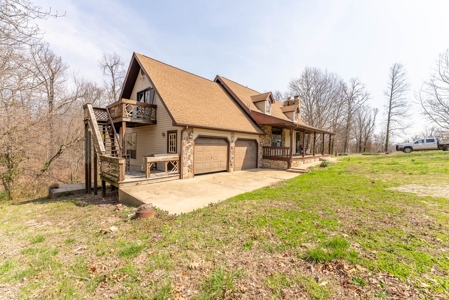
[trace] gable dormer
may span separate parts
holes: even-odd
[[[299,120],[300,122],[301,104],[300,100],[298,96],[295,96],[294,99],[287,98],[283,103],[283,107],[281,107],[281,111],[292,121],[296,123],[298,123]]]
[[[266,92],[268,93],[259,94],[251,96],[251,99],[253,103],[259,110],[265,114],[270,115],[271,115],[271,107],[274,102],[271,92]]]

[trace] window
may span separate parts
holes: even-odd
[[[136,159],[136,145],[137,133],[127,133],[125,134],[126,148],[126,154],[132,159]]]
[[[298,116],[296,111],[294,111],[293,114],[293,121],[296,122],[297,122],[297,116]]]
[[[146,103],[150,104],[154,104],[154,89],[152,88],[150,88],[143,91],[138,92],[137,95],[137,101]]]
[[[426,139],[426,143],[435,143],[435,139]]]
[[[282,129],[278,128],[272,128],[272,146],[275,147],[282,147]]]
[[[415,141],[414,145],[415,144],[424,144],[424,140],[419,140]]]
[[[177,131],[168,131],[167,134],[167,153],[177,153]]]
[[[271,114],[271,101],[268,99],[266,102],[265,109],[265,113],[270,114]]]

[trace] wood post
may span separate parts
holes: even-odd
[[[93,180],[94,186],[94,195],[97,195],[98,193],[98,166],[97,168],[98,164],[97,154],[95,150],[94,151],[94,176]]]
[[[332,152],[331,151],[331,145],[332,137],[330,133],[329,136],[328,151],[328,152],[330,156]]]
[[[293,128],[290,128],[290,150],[289,157],[288,168],[290,169],[292,164],[293,150]]]
[[[92,144],[91,139],[92,139],[90,131],[87,131],[87,138],[86,143],[87,141],[87,148],[86,146],[87,152],[87,157],[86,155],[87,163],[87,178],[86,182],[87,186],[87,193],[89,194],[91,193],[92,185],[91,187],[92,181]]]
[[[102,193],[102,197],[106,197],[106,182],[103,180],[101,180],[101,187]]]
[[[305,155],[305,131],[303,131],[302,134],[302,142],[301,140],[302,148],[302,156],[304,159]]]
[[[326,134],[322,133],[322,140],[323,138],[322,143],[322,148],[321,155],[324,155],[324,151],[325,139],[325,135]]]
[[[122,138],[121,136],[122,140],[121,142],[122,144],[122,155],[126,154],[126,144],[125,140],[126,130],[126,122],[123,122],[122,120]]]
[[[313,147],[312,152],[313,156],[315,156],[316,139],[316,131],[314,131],[313,143]]]
[[[85,122],[85,147],[84,151],[85,157],[85,192],[88,193],[88,124],[89,123]]]

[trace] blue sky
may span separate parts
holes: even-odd
[[[383,94],[388,77],[388,69],[395,61],[405,65],[411,87],[409,98],[414,101],[414,94],[428,77],[438,55],[449,47],[448,31],[449,27],[449,1],[384,0],[288,1],[114,1],[35,0],[37,5],[66,13],[66,17],[39,22],[46,33],[45,38],[57,54],[61,56],[78,75],[101,82],[102,75],[98,65],[103,53],[117,53],[128,63],[133,50],[198,75],[211,79],[219,74],[261,92],[277,90],[285,91],[290,80],[299,76],[306,66],[322,68],[338,74],[347,80],[355,76],[363,81],[371,95],[370,105],[380,108],[385,101]],[[422,130],[422,121],[407,132],[409,136]]]

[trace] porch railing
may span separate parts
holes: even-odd
[[[127,99],[123,99],[108,106],[109,113],[114,121],[119,120],[129,122],[138,122],[151,124],[155,124],[157,120],[157,116],[156,112],[157,108],[157,105],[149,104]]]
[[[179,174],[180,168],[179,159],[180,161],[180,156],[176,154],[155,154],[157,155],[145,156],[144,157],[144,164],[146,176],[146,178],[150,178],[150,174],[151,172],[152,166],[158,163],[164,163],[164,167],[165,175],[168,175]]]
[[[115,182],[122,182],[125,178],[126,159],[122,158],[100,155],[100,175],[106,179]]]
[[[263,159],[280,160],[285,161],[289,161],[290,159],[290,148],[288,147],[276,147],[264,146],[262,147],[263,151]]]

